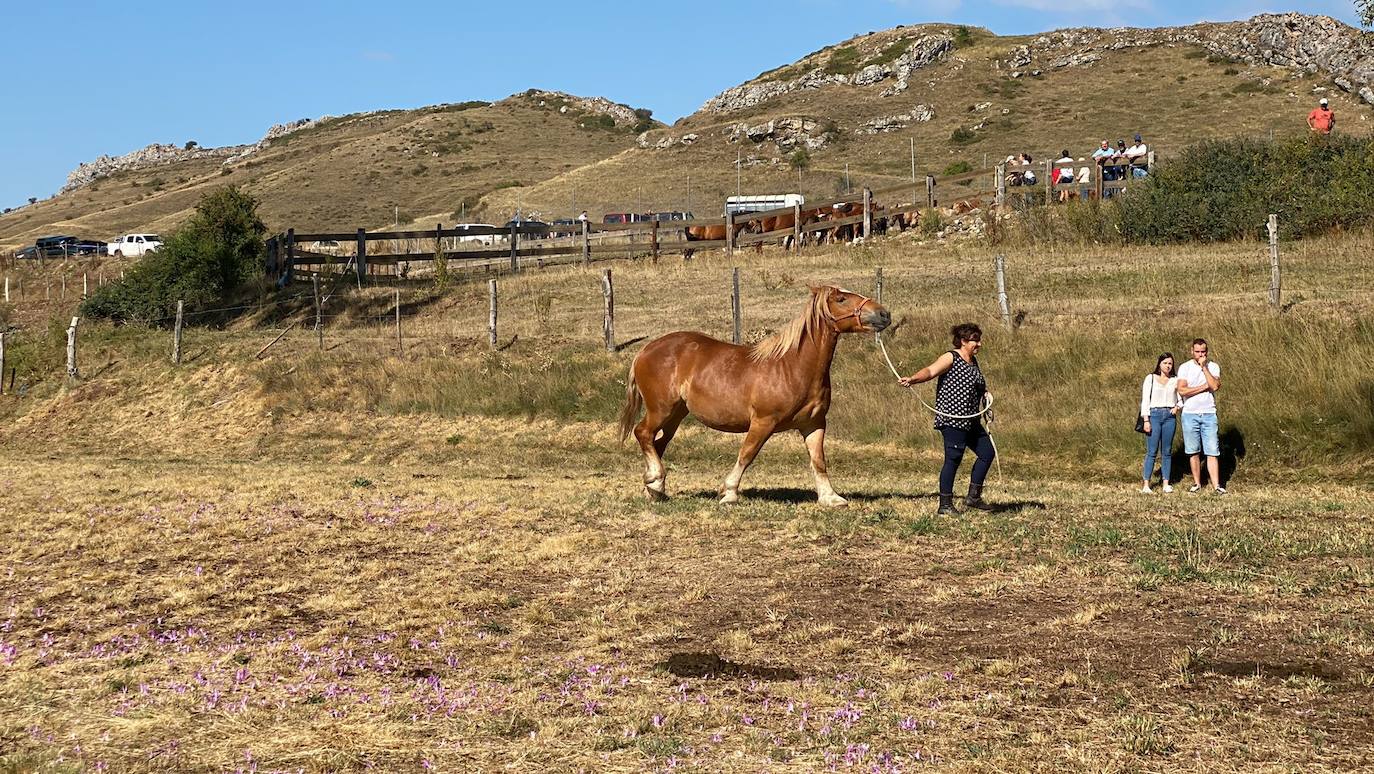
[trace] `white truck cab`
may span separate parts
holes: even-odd
[[[159,235],[142,233],[124,235],[110,241],[107,246],[107,251],[109,255],[117,257],[136,257],[144,255],[146,252],[155,250],[163,244]]]

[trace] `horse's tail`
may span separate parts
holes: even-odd
[[[626,401],[620,415],[619,425],[620,429],[620,442],[623,444],[631,432],[638,418],[639,413],[643,405],[643,399],[634,376],[634,368],[632,364],[627,380]]]

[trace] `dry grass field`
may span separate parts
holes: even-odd
[[[190,329],[182,367],[166,362],[171,336],[163,329],[91,325],[83,331],[82,380],[64,386],[60,371],[63,305],[28,303],[7,311],[24,325],[9,343],[22,394],[0,398],[0,771],[353,771],[583,770],[1328,771],[1365,769],[1374,752],[1374,495],[1369,486],[1374,419],[1371,236],[1366,232],[1284,245],[1286,312],[1276,320],[1266,310],[1267,258],[1259,243],[1183,248],[1005,247],[1016,331],[998,327],[988,246],[919,245],[902,238],[787,255],[775,251],[551,268],[501,280],[501,352],[486,350],[484,284],[404,291],[405,353],[394,351],[389,287],[345,294],[328,309],[324,352],[309,332],[292,332],[260,362],[252,355],[306,309],[298,301],[261,308],[216,330]],[[743,268],[746,337],[758,339],[798,311],[807,281],[840,283],[865,293],[882,265],[885,300],[899,322],[887,346],[912,371],[943,350],[948,325],[968,319],[981,323],[1004,470],[989,481],[997,512],[934,517],[938,448],[926,414],[891,381],[871,342],[850,336],[836,356],[830,468],[848,509],[816,507],[799,438],[774,438],[746,477],[740,506],[714,501],[739,440],[688,424],[668,452],[670,503],[652,506],[641,498],[639,453],[617,444],[612,425],[628,364],[642,339],[683,327],[727,334],[729,268]],[[1155,352],[1205,334],[1225,369],[1221,402],[1231,495],[1138,495],[1139,440],[1126,425]],[[619,353],[600,351],[600,268],[615,272]]]

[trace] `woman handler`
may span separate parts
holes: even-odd
[[[939,480],[939,506],[937,515],[957,513],[953,503],[954,479],[966,448],[972,448],[976,456],[965,505],[980,510],[994,510],[981,497],[983,484],[995,456],[995,448],[978,415],[986,389],[986,383],[976,357],[981,348],[981,329],[974,323],[964,323],[951,328],[953,348],[940,356],[932,363],[911,376],[899,379],[904,386],[922,383],[937,378],[934,427],[943,435],[945,457]]]

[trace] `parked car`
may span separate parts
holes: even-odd
[[[503,228],[508,230],[515,226],[523,229],[530,227],[547,227],[549,224],[539,220],[531,219],[512,219],[505,224]],[[546,238],[547,232],[533,233],[527,233],[522,230],[520,238],[526,240],[534,240]]]
[[[110,242],[107,247],[109,255],[117,257],[135,257],[142,256],[147,252],[155,250],[162,245],[161,237],[156,234],[140,233],[120,236]]]
[[[307,250],[317,253],[328,255],[340,255],[342,252],[342,248],[339,242],[335,240],[321,240],[312,242],[307,246]]]
[[[474,233],[456,236],[457,243],[472,243],[487,246],[493,246],[499,238],[494,233]],[[494,230],[498,227],[491,224],[481,223],[463,223],[452,226],[453,230],[460,231],[466,231],[470,229],[490,229]]]
[[[20,258],[59,258],[94,255],[102,252],[106,243],[95,240],[83,240],[73,236],[65,235],[45,236],[37,240],[33,246],[24,249],[15,254]]]

